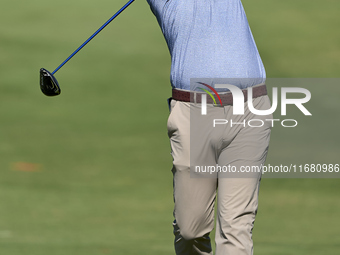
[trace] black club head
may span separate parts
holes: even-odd
[[[54,76],[50,72],[43,68],[41,68],[40,71],[40,87],[42,92],[47,96],[56,96],[60,94],[61,92],[58,82]]]

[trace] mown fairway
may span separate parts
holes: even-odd
[[[126,3],[122,0],[109,1],[41,0],[2,0],[0,12],[0,255],[75,255],[128,254],[148,255],[173,254],[172,215],[172,187],[171,160],[166,127],[168,110],[166,100],[171,91],[169,81],[170,58],[159,28],[145,0],[137,0],[93,41],[56,74],[63,94],[54,98],[45,97],[39,90],[39,69],[43,67],[52,71],[116,11]],[[243,0],[244,5],[269,77],[283,78],[314,77],[322,78],[339,77],[340,66],[339,1],[335,0]],[[264,178],[261,185],[259,212],[254,231],[255,255],[335,255],[340,253],[340,226],[339,179],[274,179]],[[268,164],[340,163],[339,133],[340,85],[319,86],[310,87],[314,99],[307,106],[314,115],[308,119],[300,114],[301,125],[295,129],[274,128]]]

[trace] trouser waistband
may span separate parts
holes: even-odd
[[[186,91],[177,89],[173,89],[172,92],[172,99],[179,101],[185,102],[200,103],[202,102],[202,95],[206,93],[202,92]],[[267,95],[267,89],[265,84],[260,84],[249,88],[253,89],[252,90],[252,97],[253,99],[261,96]],[[225,92],[221,93],[217,93],[220,98],[223,106],[226,105],[233,105],[233,96],[231,92]],[[248,99],[248,88],[242,90],[244,97],[244,98],[245,103]],[[211,96],[207,97],[207,103],[210,104],[214,104],[214,100],[210,97]],[[213,98],[214,97],[216,102],[220,102],[216,94],[213,94]]]

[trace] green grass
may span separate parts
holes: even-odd
[[[52,1],[48,0],[16,1],[3,0],[0,11],[0,150],[0,254],[10,255],[145,254],[174,254],[172,237],[172,186],[171,161],[166,125],[168,111],[166,101],[170,93],[169,74],[170,58],[159,28],[145,1],[137,1],[62,69],[56,75],[62,87],[62,96],[47,99],[39,90],[38,75],[39,68],[44,67],[52,71],[120,7],[126,1]],[[269,77],[338,77],[340,68],[339,59],[340,55],[338,25],[339,2],[335,0],[256,1],[244,0],[244,5]],[[270,255],[339,254],[339,179],[268,179],[264,178],[261,185],[260,206],[254,232],[255,254]],[[313,98],[308,107],[313,114],[310,119],[302,118],[300,127],[293,130],[274,128],[268,162],[274,164],[339,162],[338,110],[339,86],[310,86]],[[30,162],[42,165],[40,172],[25,172],[13,170],[16,162]]]

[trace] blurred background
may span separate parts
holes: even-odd
[[[51,72],[124,4],[123,0],[108,1],[38,0],[25,1],[2,0],[0,13],[0,254],[9,255],[148,254],[174,254],[172,228],[172,184],[171,159],[166,127],[168,111],[166,100],[171,91],[169,80],[170,59],[164,39],[146,1],[137,0],[56,74],[63,93],[55,98],[44,97],[39,88],[39,70],[42,66]],[[269,78],[324,78],[339,77],[340,65],[339,0],[242,0]],[[335,255],[340,253],[340,228],[339,179],[291,179],[264,178],[261,183],[259,211],[254,231],[255,253],[264,255],[319,254]],[[303,122],[295,129],[274,128],[268,159],[270,164],[339,163],[339,86],[325,86],[321,83],[310,88],[313,98],[308,107],[313,114],[312,119],[298,117]]]

